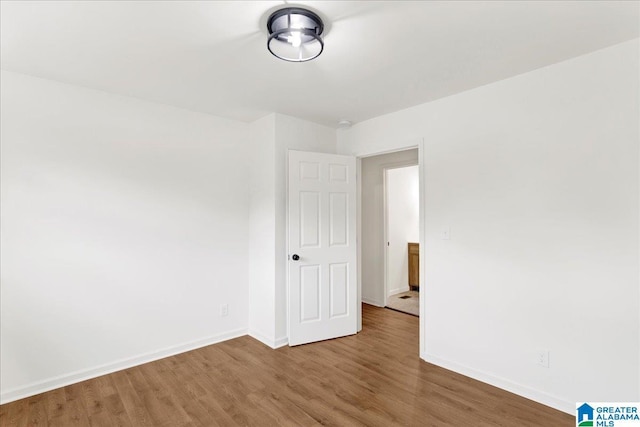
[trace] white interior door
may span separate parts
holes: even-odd
[[[296,151],[289,151],[288,207],[289,223],[289,345],[296,345],[354,334],[357,330],[356,205],[356,157]]]

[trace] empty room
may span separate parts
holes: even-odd
[[[0,426],[473,426],[640,426],[640,1],[22,1],[0,0]]]

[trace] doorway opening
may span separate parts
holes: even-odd
[[[419,228],[419,168],[417,164],[412,166],[392,167],[384,168],[384,226],[386,247],[385,256],[385,306],[394,310],[419,317]]]
[[[388,287],[393,290],[393,286],[387,286],[387,247],[387,242],[392,243],[387,237],[385,211],[385,178],[388,170],[417,166],[418,170],[418,199],[419,217],[418,215],[419,232],[415,243],[422,244],[424,239],[423,234],[424,212],[421,188],[423,184],[421,170],[422,140],[415,145],[403,148],[399,151],[389,152],[358,158],[359,171],[358,242],[358,270],[359,292],[362,303],[379,307],[387,306]],[[417,283],[421,291],[418,300],[419,312],[424,308],[424,285]],[[420,356],[424,354],[424,335],[422,322],[420,322]],[[418,254],[419,270],[424,271],[423,254]],[[408,252],[408,241],[403,243]],[[358,329],[363,327],[359,322]]]

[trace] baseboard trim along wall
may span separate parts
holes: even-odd
[[[569,402],[559,398],[537,390],[518,384],[506,379],[462,365],[434,356],[428,354],[424,354],[420,357],[427,362],[491,385],[561,411],[575,416],[575,402]]]
[[[391,289],[388,291],[388,295],[387,297],[395,295],[401,293],[410,291],[410,287],[409,286],[405,286],[405,287],[393,289]]]
[[[151,352],[129,358],[122,359],[103,365],[58,376],[42,381],[32,383],[21,387],[8,390],[0,394],[0,405],[76,383],[157,360],[211,345],[242,336],[247,335],[247,330],[243,328],[216,335]]]
[[[288,345],[289,341],[287,336],[285,336],[283,337],[277,338],[274,344],[275,344],[273,348],[275,349]]]
[[[362,297],[362,302],[364,303],[378,307],[385,307],[386,304],[382,303],[380,303],[377,301],[372,300],[364,297]]]
[[[284,337],[277,338],[274,340],[268,337],[264,334],[258,331],[250,330],[248,333],[249,336],[259,341],[272,349],[276,349],[288,345],[288,337],[284,336]]]

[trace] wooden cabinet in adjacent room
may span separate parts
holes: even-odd
[[[408,243],[408,280],[410,289],[419,290],[419,243]]]

